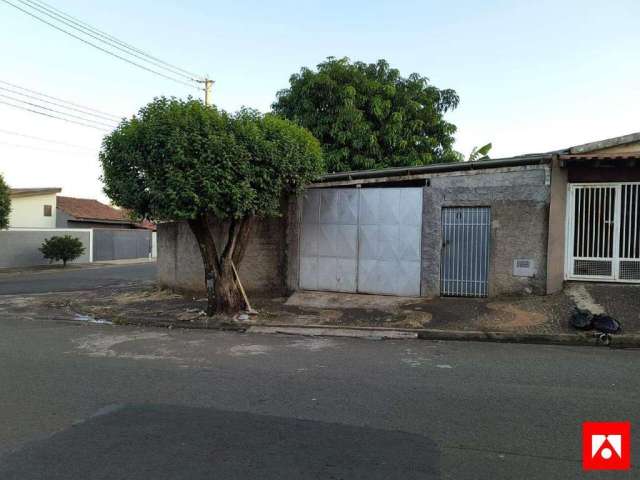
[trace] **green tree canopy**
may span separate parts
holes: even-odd
[[[437,88],[429,83],[428,79],[416,73],[403,77],[384,60],[369,64],[359,62],[351,63],[348,58],[337,59],[330,56],[325,62],[319,64],[316,71],[306,68],[290,77],[290,88],[279,91],[273,107],[274,112],[298,123],[311,131],[323,146],[327,170],[331,172],[401,166],[411,166],[459,160],[453,149],[455,126],[444,120],[444,114],[458,105],[458,96],[454,90]]]
[[[238,311],[242,302],[232,271],[241,261],[254,218],[276,216],[281,213],[281,202],[285,193],[298,191],[323,172],[322,152],[318,142],[308,131],[285,119],[246,109],[236,114],[230,114],[192,99],[185,100],[158,98],[140,110],[138,115],[121,123],[118,128],[104,139],[100,156],[106,193],[115,204],[130,210],[139,217],[158,221],[171,220],[187,220],[198,242],[203,258],[209,301],[208,313]],[[223,221],[225,226],[223,244],[216,243],[216,228]]]
[[[10,190],[8,186],[5,182],[3,177],[0,173],[0,229],[4,229],[8,227],[9,218],[9,214],[11,209]]]

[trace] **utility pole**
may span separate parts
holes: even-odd
[[[205,78],[202,82],[204,85],[204,102],[206,106],[212,105],[211,104],[211,92],[214,81],[207,78]]]

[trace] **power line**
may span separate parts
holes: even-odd
[[[26,0],[32,3],[37,4],[64,17],[77,25],[82,26],[105,38],[113,41],[127,48],[167,66],[182,72],[187,75],[201,81],[202,79],[199,75],[164,61],[136,47],[121,40],[116,37],[105,32],[89,24],[58,9],[39,0]]]
[[[48,95],[4,80],[0,80],[0,84],[7,85],[14,88],[7,88],[0,85],[0,92],[7,92],[40,102],[51,104],[66,110],[78,112],[84,116],[74,114],[67,111],[62,111],[50,108],[39,103],[34,103],[18,98],[0,93],[0,97],[16,102],[25,104],[40,109],[36,111],[29,109],[26,110],[34,113],[43,114],[40,110],[45,110],[62,115],[66,117],[70,117],[81,121],[83,126],[89,126],[85,123],[95,124],[92,127],[101,126],[112,130],[121,119],[114,115],[89,107],[84,106],[70,101]],[[45,116],[61,119],[58,116],[49,114]],[[21,92],[21,91],[32,93],[33,95]],[[10,106],[19,107],[14,104],[10,104]],[[69,118],[64,118],[64,120],[71,121]],[[52,99],[56,102],[45,99]],[[79,123],[74,120],[73,123]]]
[[[1,1],[9,5],[39,21],[69,36],[95,48],[107,54],[131,64],[156,75],[180,84],[193,88],[198,88],[191,83],[175,78],[126,58],[118,54],[108,50],[98,45],[64,29],[34,14],[7,0],[0,0]]]
[[[0,93],[0,97],[6,99],[25,104],[34,107],[56,113],[62,115],[80,120],[109,128],[115,128],[115,125],[111,124],[103,123],[99,121],[83,117],[73,114],[67,112],[61,111],[54,109],[41,105],[17,98],[1,94]]]
[[[36,0],[16,0],[22,4],[26,5],[48,16],[48,17],[58,21],[97,40],[107,44],[123,52],[153,64],[158,67],[168,70],[177,75],[184,77],[189,80],[198,82],[202,80],[198,75],[162,60],[101,30],[66,13],[42,1]]]
[[[172,65],[166,66],[165,62],[159,62],[151,58],[145,54],[140,54],[131,48],[121,46],[119,41],[115,41],[108,38],[101,34],[95,32],[90,28],[82,26],[76,26],[77,22],[72,21],[57,13],[52,11],[47,7],[38,4],[29,0],[15,0],[23,5],[36,11],[81,33],[131,56],[143,61],[151,64],[156,67],[166,70],[173,74],[194,82],[200,81],[191,74],[185,74],[175,69]]]
[[[105,129],[97,126],[84,123],[50,114],[35,110],[30,108],[17,105],[1,100],[0,99],[0,104],[8,105],[9,106],[26,111],[44,116],[51,118],[65,121],[69,123],[72,123],[91,128],[104,132],[108,132],[110,131]]]
[[[72,107],[67,106],[62,103],[56,102],[25,93],[15,90],[0,86],[0,90],[25,97],[31,99],[50,104],[69,110],[74,111],[106,121],[113,122],[114,120],[110,117],[99,114],[94,114],[78,108]]]
[[[16,136],[48,143],[75,148],[82,150],[91,151],[96,150],[86,146],[85,146],[59,141],[22,133],[9,130],[1,129],[0,127],[0,133]]]
[[[27,88],[0,79],[0,83],[5,85],[25,91],[35,95],[65,103],[66,103],[75,107],[81,108],[90,112],[108,117],[111,117],[115,121],[119,121],[123,118],[120,116],[114,115],[94,108],[88,107],[66,100],[46,94]]]

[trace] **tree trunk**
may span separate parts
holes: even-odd
[[[236,313],[243,309],[245,303],[237,284],[233,270],[229,261],[223,263],[220,274],[215,280],[215,312],[230,314]]]
[[[248,217],[238,220],[232,220],[229,224],[224,247],[221,254],[216,246],[211,217],[207,215],[203,215],[193,220],[189,220],[189,225],[197,240],[203,260],[208,303],[206,312],[209,317],[221,313],[231,314],[238,312],[246,305],[238,286],[232,266],[232,262],[238,267],[242,259],[248,242],[253,221],[253,217]]]

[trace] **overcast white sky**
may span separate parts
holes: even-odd
[[[165,60],[215,79],[214,102],[229,111],[245,105],[268,111],[277,90],[287,86],[289,76],[303,66],[313,66],[329,55],[371,62],[383,57],[406,76],[415,71],[430,78],[437,87],[456,89],[461,97],[460,107],[447,118],[458,126],[457,149],[467,154],[473,146],[493,142],[492,158],[550,150],[640,130],[640,64],[637,60],[640,49],[640,1],[549,1],[525,2],[490,0],[484,2],[384,1],[237,1],[233,2],[148,0],[133,2],[121,0],[50,0],[51,4]],[[3,52],[0,79],[118,115],[130,115],[157,94],[184,96],[198,92],[160,78],[103,54],[42,24],[6,4],[0,3],[0,44]],[[0,170],[12,187],[62,186],[64,195],[106,199],[101,188],[97,155],[102,133],[0,105]],[[6,131],[42,137],[84,147],[74,148],[12,135]]]

